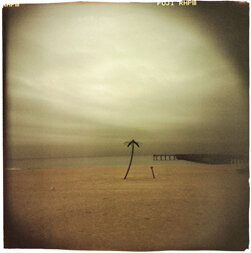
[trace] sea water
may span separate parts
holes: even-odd
[[[92,157],[70,158],[47,158],[25,159],[17,159],[7,160],[5,166],[8,169],[29,169],[52,168],[82,168],[86,167],[115,166],[128,166],[130,160],[130,156],[104,156],[102,157]],[[132,165],[141,166],[139,165],[146,166],[162,165],[179,164],[193,164],[195,163],[187,161],[181,160],[156,160],[158,161],[153,160],[153,156],[134,156],[133,158]]]

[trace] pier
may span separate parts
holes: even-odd
[[[176,160],[183,160],[195,162],[211,164],[231,164],[248,163],[249,159],[248,155],[234,155],[214,154],[153,154],[153,161],[157,161]]]
[[[153,154],[153,159],[154,161],[161,160],[177,160],[177,159],[176,155],[170,154]]]

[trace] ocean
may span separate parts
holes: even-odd
[[[96,167],[119,166],[128,166],[130,160],[130,156],[105,156],[103,157],[92,157],[70,158],[47,158],[25,159],[17,159],[7,160],[5,166],[8,169],[31,169],[54,168],[67,168]],[[133,158],[132,165],[141,166],[139,165],[146,166],[162,165],[173,164],[193,164],[195,163],[183,160],[162,160],[154,161],[152,155],[146,156],[137,156],[137,155]]]

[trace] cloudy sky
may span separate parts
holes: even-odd
[[[183,7],[165,7],[152,4],[76,3],[72,4],[22,5],[17,8],[4,8],[5,70],[5,86],[6,135],[8,155],[13,158],[113,155],[127,154],[128,150],[122,143],[133,138],[144,144],[137,152],[141,154],[164,153],[217,153],[242,152],[248,150],[248,4],[218,3],[203,4],[199,2],[197,6]]]

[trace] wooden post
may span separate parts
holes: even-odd
[[[153,170],[153,166],[149,167],[151,168],[153,179],[155,179],[155,175]]]

